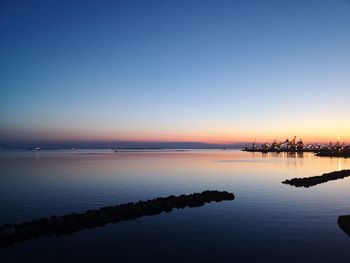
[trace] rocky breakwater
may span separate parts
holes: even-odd
[[[320,176],[307,177],[303,178],[295,178],[288,180],[283,181],[282,183],[292,185],[298,187],[306,187],[306,188],[330,181],[335,180],[342,179],[346,177],[350,176],[350,170],[342,170],[340,171],[336,171],[328,173],[326,173]]]
[[[131,220],[145,216],[157,215],[163,212],[169,212],[176,208],[195,207],[203,206],[207,202],[215,201],[234,200],[234,194],[224,191],[205,191],[201,193],[195,193],[187,195],[171,196],[144,201],[133,202],[114,206],[105,207],[95,210],[89,210],[84,213],[73,213],[61,216],[54,216],[47,218],[43,218],[19,224],[7,224],[0,226],[0,248],[14,244],[23,242],[35,237],[62,236],[86,229],[89,229],[105,225],[109,223],[117,223],[121,221]]]

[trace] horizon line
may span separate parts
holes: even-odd
[[[0,138],[0,149],[26,149],[38,147],[49,149],[54,149],[61,148],[59,149],[79,148],[84,149],[93,148],[97,149],[116,148],[145,148],[149,147],[168,148],[185,148],[189,149],[191,148],[195,149],[231,147],[236,148],[254,144],[258,145],[266,143],[272,143],[273,141],[261,140],[263,141],[242,141],[220,142],[190,141],[179,141],[145,140],[93,140],[81,139],[83,140],[69,139],[64,140],[62,139],[13,139],[1,140]],[[348,144],[348,142],[338,140],[325,140],[319,141],[315,140],[314,142],[303,142],[306,144],[320,144],[325,145],[331,143],[335,143]]]

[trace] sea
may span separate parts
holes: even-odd
[[[0,224],[15,224],[44,217],[64,215],[73,212],[82,213],[88,210],[142,200],[213,190],[233,192],[236,198],[232,201],[212,202],[200,207],[178,209],[153,216],[147,216],[78,232],[70,235],[33,238],[29,241],[0,249],[0,262],[212,262],[350,262],[350,237],[338,226],[338,216],[350,214],[350,177],[324,183],[307,188],[281,184],[286,179],[315,176],[334,171],[350,169],[350,159],[339,158],[317,157],[312,153],[253,153],[236,150],[141,150],[115,151],[111,149],[73,149],[69,150],[54,150],[26,151],[22,150],[0,151]]]

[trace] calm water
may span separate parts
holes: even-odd
[[[298,188],[280,183],[287,178],[313,176],[336,170],[350,169],[350,159],[317,158],[310,154],[299,155],[249,153],[230,151],[193,150],[186,152],[132,153],[114,153],[108,150],[86,150],[79,151],[4,152],[0,152],[0,223],[16,223],[44,216],[59,215],[76,211],[81,212],[90,209],[132,201],[144,200],[160,196],[187,194],[205,190],[226,190],[234,193],[237,198],[233,201],[211,203],[199,208],[188,208],[158,215],[87,230],[68,236],[35,239],[0,251],[0,262],[20,262],[24,261],[47,262],[94,262],[98,261],[131,262],[214,262],[220,259],[239,262],[350,262],[350,239],[337,225],[337,216],[350,214],[350,178],[334,181],[308,188]]]

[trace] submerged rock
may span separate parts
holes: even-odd
[[[288,180],[283,181],[282,183],[292,185],[298,187],[306,187],[306,188],[330,181],[335,180],[342,179],[346,177],[350,176],[350,170],[342,170],[340,171],[335,171],[330,173],[326,173],[320,176],[307,177],[303,178],[295,178]]]
[[[339,216],[338,219],[338,224],[341,229],[350,237],[350,215],[342,215],[344,216]]]
[[[109,223],[116,223],[122,221],[135,219],[144,216],[149,216],[171,211],[175,208],[195,207],[202,206],[208,202],[215,201],[234,200],[234,194],[224,191],[206,191],[187,195],[183,195],[176,197],[172,195],[168,197],[136,202],[101,208],[96,210],[89,210],[82,214],[74,213],[61,216],[54,216],[17,224],[8,224],[0,226],[0,248],[11,245],[16,242],[23,242],[34,237],[46,236],[45,237],[54,235],[59,236],[70,234],[85,229],[89,229],[105,225]]]

